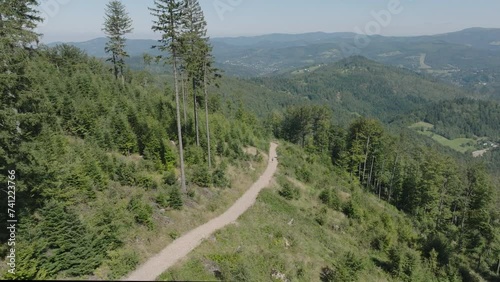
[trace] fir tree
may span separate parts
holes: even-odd
[[[187,193],[184,164],[184,158],[181,121],[179,94],[178,77],[178,65],[177,60],[180,53],[181,44],[180,46],[179,41],[183,31],[182,12],[182,3],[176,0],[154,0],[155,7],[150,9],[151,13],[156,19],[152,28],[154,32],[159,32],[163,35],[159,41],[160,45],[153,47],[165,52],[169,52],[170,56],[169,60],[172,65],[174,76],[175,97],[176,103],[176,113],[177,123],[181,173],[181,187],[183,192]]]
[[[125,50],[125,45],[126,41],[125,34],[133,32],[132,21],[125,9],[125,6],[120,1],[112,0],[106,5],[106,13],[104,26],[103,30],[107,36],[109,40],[106,44],[105,51],[111,54],[111,57],[107,60],[113,62],[114,74],[116,79],[121,78],[124,83],[124,67],[125,65],[124,58],[129,56]]]

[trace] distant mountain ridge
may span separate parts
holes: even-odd
[[[356,42],[360,35],[348,32],[330,33],[317,32],[300,34],[272,34],[249,37],[228,37],[211,39],[214,49],[213,53],[219,68],[224,69],[227,75],[242,77],[255,77],[273,75],[321,64],[333,63],[353,55],[360,55],[381,63],[406,68],[416,72],[426,73],[443,80],[481,94],[484,98],[500,99],[500,28],[472,28],[444,34],[426,36],[400,37],[370,36],[366,38],[369,44],[365,46],[357,46]],[[151,46],[156,45],[158,41],[150,39],[128,40],[126,49],[131,57],[129,64],[136,69],[143,69],[142,58],[143,53],[158,54]],[[107,38],[97,38],[89,41],[67,43],[83,49],[90,55],[98,57],[105,57],[104,48]],[[48,46],[53,46],[58,43],[52,43]]]
[[[266,48],[302,46],[330,43],[337,43],[356,38],[357,34],[350,32],[337,32],[333,33],[317,32],[293,34],[276,33],[256,36],[226,37],[220,37],[212,38],[211,41],[216,47],[220,45],[230,45],[234,47],[253,47]],[[435,35],[405,37],[397,36],[373,36],[379,38],[384,38],[388,40],[401,40],[413,42],[434,41],[442,41],[447,43],[463,45],[491,50],[500,50],[500,28],[468,28],[460,31]],[[90,40],[81,42],[53,42],[46,45],[53,46],[64,43],[76,46],[84,50],[90,55],[98,57],[105,57],[104,47],[107,40],[104,36]],[[158,42],[153,39],[127,39],[128,50],[133,57],[150,51],[151,47]]]

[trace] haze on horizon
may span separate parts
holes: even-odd
[[[277,1],[253,0],[200,0],[208,24],[209,36],[216,37],[249,36],[276,33],[285,33],[292,34],[312,32],[370,32],[381,35],[392,36],[403,36],[426,35],[451,32],[473,27],[500,28],[500,18],[497,13],[500,9],[500,1],[494,0],[461,1],[443,0],[438,2],[430,0],[379,0],[375,1],[363,0],[356,1],[338,0],[311,0],[307,2],[299,0],[287,0],[286,4]],[[43,35],[42,42],[47,43],[59,41],[84,41],[104,36],[102,29],[106,0],[43,0],[40,9],[46,20],[38,30]],[[134,22],[134,32],[128,38],[135,39],[153,39],[159,37],[150,30],[152,18],[147,7],[153,7],[153,1],[122,0]],[[379,29],[373,26],[373,22],[378,23]]]

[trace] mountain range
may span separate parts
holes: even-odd
[[[475,92],[485,98],[500,99],[500,29],[470,28],[461,31],[430,36],[398,37],[373,36],[367,37],[353,33],[324,33],[320,32],[300,34],[273,34],[250,37],[215,38],[211,39],[217,64],[222,69],[232,76],[247,77],[257,77],[284,73],[301,68],[305,69],[327,63],[332,63],[353,55],[360,55],[381,63],[409,69],[416,72],[429,74],[444,81],[463,87],[468,91]],[[158,43],[154,40],[134,40],[127,41],[127,51],[131,57],[129,63],[133,69],[143,69],[142,55],[146,53],[157,55],[157,51],[151,48]],[[107,38],[97,38],[86,42],[72,42],[66,43],[84,50],[90,55],[98,57],[105,57],[104,48]],[[47,44],[52,47],[63,42]]]

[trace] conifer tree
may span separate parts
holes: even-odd
[[[20,102],[23,92],[29,89],[30,83],[26,75],[26,65],[30,56],[33,51],[33,44],[38,43],[39,35],[34,30],[42,19],[38,14],[34,7],[38,4],[36,0],[4,0],[0,2],[0,169],[4,169],[7,164],[13,162],[12,157],[18,149],[17,143],[20,141],[17,138],[21,137],[22,127],[18,113],[25,111]]]
[[[212,47],[209,42],[208,37],[204,41],[204,45],[201,51],[203,59],[203,87],[204,91],[205,113],[206,132],[207,144],[208,166],[210,170],[212,165],[211,152],[211,142],[209,118],[208,105],[209,98],[208,95],[208,85],[215,80],[221,78],[221,74],[220,74],[218,69],[214,68],[213,65],[215,60],[212,54]],[[218,87],[218,83],[214,84]]]
[[[177,0],[154,0],[155,8],[150,8],[151,14],[156,18],[152,28],[154,32],[159,32],[163,35],[159,41],[160,45],[152,46],[163,52],[168,52],[170,55],[169,61],[172,65],[174,76],[174,80],[176,107],[176,112],[178,135],[179,150],[181,171],[181,188],[184,193],[187,192],[185,176],[183,144],[182,135],[179,92],[178,77],[178,60],[181,45],[179,40],[183,33],[182,12],[182,3]]]
[[[132,24],[132,20],[126,11],[124,4],[117,0],[113,0],[108,3],[106,7],[104,28],[103,29],[109,40],[106,44],[105,51],[112,56],[107,60],[113,63],[114,74],[116,79],[121,78],[124,83],[124,70],[125,63],[123,58],[130,57],[125,50],[125,45],[126,41],[125,34],[133,32]]]
[[[207,39],[206,38],[207,31],[206,26],[206,22],[204,18],[203,12],[197,0],[183,0],[183,17],[182,22],[186,29],[186,30],[181,39],[183,45],[182,50],[182,55],[185,65],[188,77],[190,79],[192,88],[193,96],[196,142],[197,146],[200,146],[199,125],[197,88],[201,83],[203,79],[203,65],[205,60],[203,51],[205,48]]]

